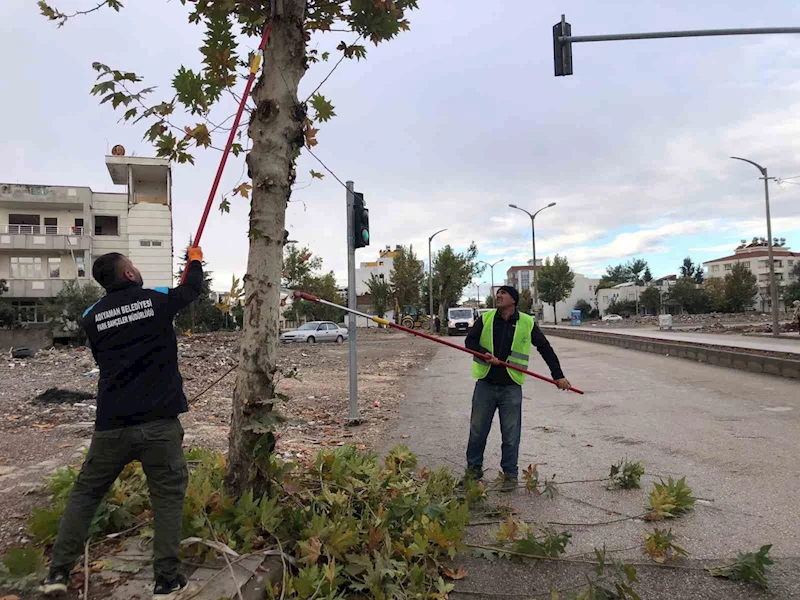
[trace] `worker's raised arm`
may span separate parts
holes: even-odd
[[[202,266],[203,255],[201,250],[198,246],[197,248],[189,248],[188,255],[187,274],[184,283],[175,288],[169,290],[167,308],[172,317],[196,299],[197,299],[202,291],[204,276]]]

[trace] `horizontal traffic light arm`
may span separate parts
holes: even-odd
[[[749,28],[727,29],[695,30],[635,33],[579,36],[559,36],[558,40],[562,43],[596,42],[601,41],[615,41],[649,39],[693,37],[705,37],[739,35],[780,34],[793,34],[800,33],[800,27],[778,27],[774,28]]]

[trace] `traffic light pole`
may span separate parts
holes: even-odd
[[[566,22],[565,15],[562,14],[561,21],[553,26],[554,55],[556,76],[565,76],[573,74],[572,43],[672,38],[725,36],[738,35],[795,34],[800,33],[800,27],[748,28],[695,30],[634,33],[599,35],[571,36],[571,25]]]
[[[355,230],[354,207],[355,201],[354,182],[346,181],[347,252],[348,258],[348,308],[354,312],[357,308],[356,272],[355,253]],[[349,355],[348,359],[349,383],[349,419],[351,422],[360,420],[358,407],[357,384],[356,317],[353,312],[348,312],[348,333]]]

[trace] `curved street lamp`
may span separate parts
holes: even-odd
[[[769,199],[769,190],[768,183],[770,179],[775,179],[768,177],[768,169],[751,160],[739,157],[729,157],[732,159],[739,160],[750,164],[754,166],[761,172],[764,183],[766,211],[769,270],[770,278],[770,287],[772,322],[772,335],[776,338],[780,336],[778,309],[777,282],[775,272],[770,210]]]
[[[435,236],[447,230],[448,229],[441,229],[429,237],[429,280],[428,284],[429,292],[429,332],[433,333],[434,326],[433,305],[432,278],[432,269],[431,246],[432,241]]]
[[[496,265],[504,261],[504,259],[500,259],[493,263],[489,263],[486,261],[477,261],[477,264],[484,264],[490,267],[491,273],[491,288],[490,295],[494,296],[494,279],[493,270]]]
[[[534,298],[533,298],[535,310],[538,310],[538,298],[537,275],[536,255],[535,238],[535,217],[542,211],[548,208],[555,206],[557,202],[551,202],[550,204],[538,210],[532,214],[526,210],[514,204],[509,204],[509,207],[519,210],[527,214],[531,218],[532,240],[533,262],[533,284]]]

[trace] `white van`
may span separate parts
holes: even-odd
[[[457,307],[448,309],[448,335],[466,334],[469,328],[474,324],[476,316],[476,310],[470,307]]]

